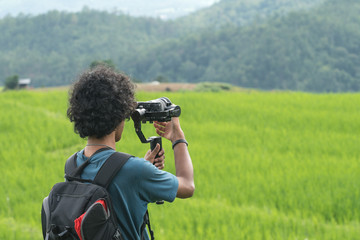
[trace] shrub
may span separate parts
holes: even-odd
[[[213,92],[228,91],[232,90],[233,86],[230,84],[226,83],[208,82],[202,82],[204,83],[200,83],[195,87],[195,91],[202,92]]]
[[[10,89],[14,89],[17,88],[18,84],[19,77],[17,76],[19,75],[12,75],[14,76],[10,76],[6,78],[5,82],[5,86],[4,90]]]

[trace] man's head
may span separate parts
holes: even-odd
[[[82,138],[89,137],[101,138],[113,132],[124,120],[129,118],[137,105],[134,96],[134,85],[126,75],[116,72],[108,67],[100,66],[82,73],[74,84],[69,94],[69,106],[67,111],[67,115],[72,123],[74,121],[74,129]]]

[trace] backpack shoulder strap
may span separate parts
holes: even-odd
[[[127,154],[125,153],[115,152],[107,159],[100,169],[95,177],[94,182],[96,184],[101,186],[105,188],[108,188],[113,179],[117,174],[118,172],[127,161],[132,155]]]
[[[72,172],[73,173],[76,169],[77,167],[76,160],[77,156],[77,152],[75,153],[71,156],[68,159],[65,164],[65,175],[70,176]]]
[[[79,166],[77,166],[76,160],[78,152],[75,153],[66,161],[65,166],[65,179],[69,181],[74,180],[85,182],[93,182],[89,180],[82,180],[80,176],[81,176],[81,174],[87,165],[88,166],[90,163],[90,161],[94,155],[100,152],[111,149],[111,148],[107,147],[109,148],[102,148],[98,150],[87,159],[84,163]]]

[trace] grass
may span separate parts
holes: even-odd
[[[198,93],[194,92],[172,93],[148,93],[140,92],[137,96],[139,100],[150,100],[164,95],[182,107],[181,123],[186,135],[195,170],[196,191],[193,198],[186,200],[177,200],[171,204],[166,203],[162,206],[150,205],[150,215],[157,239],[360,239],[360,149],[360,117],[359,110],[360,94],[314,94],[283,92],[240,92]],[[0,107],[2,111],[0,118],[0,172],[3,182],[0,188],[0,239],[41,239],[40,212],[42,199],[47,195],[54,183],[63,180],[63,165],[68,156],[83,147],[84,141],[74,134],[72,126],[66,118],[67,94],[66,90],[6,92],[0,94]],[[139,143],[131,121],[126,123],[123,139],[117,146],[118,150],[140,156],[144,155],[149,146]],[[164,140],[166,155],[166,170],[175,173],[171,145]],[[147,124],[142,127],[147,137],[155,134],[152,127]]]

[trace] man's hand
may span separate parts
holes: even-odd
[[[183,132],[180,126],[179,118],[177,117],[173,117],[170,122],[159,122],[155,121],[154,124],[156,131],[160,136],[165,138],[173,142],[179,139],[185,139],[185,137]]]
[[[163,169],[165,164],[165,159],[164,150],[163,148],[160,152],[160,146],[161,145],[157,144],[153,151],[149,150],[147,152],[145,155],[144,159],[150,162],[155,165],[158,169]],[[155,158],[158,153],[159,158]]]

